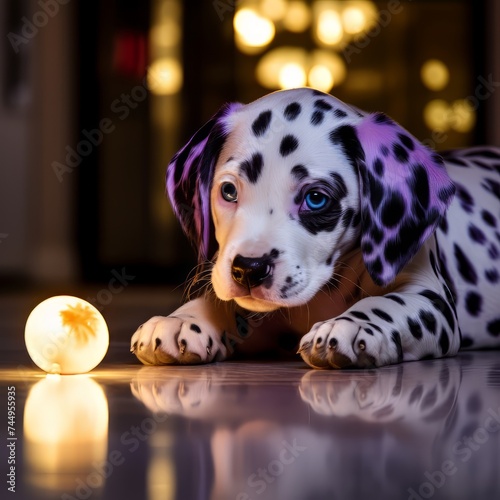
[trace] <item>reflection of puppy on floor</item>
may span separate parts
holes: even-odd
[[[238,104],[226,105],[177,153],[168,167],[167,189],[178,219],[199,253],[199,261],[210,270],[210,292],[187,303],[167,317],[155,317],[142,325],[132,337],[132,350],[144,364],[194,364],[225,359],[232,349],[231,339],[240,339],[251,329],[252,337],[241,344],[263,342],[262,351],[287,332],[293,335],[288,344],[298,344],[301,357],[314,368],[374,367],[418,359],[453,356],[459,349],[500,346],[499,296],[500,264],[499,242],[500,149],[476,148],[436,155],[383,113],[365,114],[326,94],[310,89],[296,89],[273,93],[245,106]],[[266,315],[256,328],[247,324],[252,311]]]
[[[132,383],[133,394],[153,412],[166,412],[173,417],[166,420],[177,450],[174,455],[178,478],[178,488],[195,488],[179,498],[204,498],[211,491],[211,498],[267,499],[286,498],[294,499],[369,498],[399,499],[409,497],[408,487],[417,490],[421,481],[429,481],[424,472],[432,472],[448,459],[462,473],[453,475],[443,490],[449,498],[466,498],[471,491],[485,491],[496,473],[499,432],[490,432],[488,443],[480,445],[475,442],[474,433],[485,424],[493,424],[490,405],[496,398],[498,370],[493,354],[484,359],[481,379],[469,372],[463,378],[462,367],[468,370],[465,358],[403,364],[369,372],[345,371],[333,378],[323,371],[286,370],[274,382],[266,372],[265,365],[230,363],[198,369],[169,367],[165,373],[157,368],[142,368]],[[481,450],[481,474],[467,462],[477,454],[476,448]],[[208,468],[213,469],[214,483],[192,474]],[[260,383],[244,384],[260,374],[264,380]],[[496,409],[500,427],[500,408]]]

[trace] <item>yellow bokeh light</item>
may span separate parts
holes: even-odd
[[[327,50],[314,50],[310,57],[310,64],[311,68],[318,66],[327,68],[331,74],[333,79],[332,85],[339,86],[345,79],[347,71],[344,60],[337,53]]]
[[[173,19],[168,19],[161,23],[151,28],[150,35],[150,40],[154,46],[164,48],[171,48],[177,46],[181,38],[181,29],[178,23]]]
[[[261,0],[260,7],[260,12],[266,17],[271,20],[275,21],[279,21],[283,19],[286,14],[288,6],[286,0]]]
[[[273,22],[266,18],[261,16],[255,11],[249,8],[241,8],[236,14],[233,22],[237,37],[241,44],[251,47],[264,47],[270,43],[273,39],[275,34],[275,28]]]
[[[329,68],[321,64],[317,64],[309,70],[308,79],[310,86],[324,92],[329,92],[334,84],[334,78]]]
[[[35,364],[40,368],[48,373],[61,374],[72,374],[85,373],[91,370],[101,362],[107,351],[109,344],[109,335],[107,326],[101,314],[93,305],[79,298],[70,296],[56,296],[43,301],[32,311],[27,320],[25,330],[25,341],[28,353]]]
[[[320,13],[318,17],[316,31],[319,41],[326,45],[338,45],[342,40],[344,34],[340,16],[337,11],[330,9],[325,9]]]
[[[289,2],[283,22],[284,27],[289,31],[294,32],[302,32],[307,29],[311,22],[311,11],[304,1],[298,0]]]
[[[303,49],[295,47],[284,46],[272,50],[265,54],[258,62],[256,70],[256,77],[260,84],[268,88],[273,89],[281,88],[280,77],[281,72],[286,65],[292,63],[301,68],[307,68],[308,53]]]
[[[421,77],[422,81],[426,87],[433,91],[438,91],[444,89],[448,84],[450,75],[447,66],[441,61],[437,59],[430,59],[423,64],[421,70]]]
[[[301,87],[306,85],[306,73],[302,65],[295,63],[286,63],[282,68],[279,73],[279,84],[281,89],[287,89]]]
[[[475,124],[476,120],[476,115],[475,110],[469,102],[465,100],[457,100],[452,103],[452,121],[451,125],[454,130],[461,133],[466,133],[471,131]]]
[[[348,7],[342,12],[342,18],[343,26],[346,32],[350,34],[354,34],[361,33],[365,28],[367,24],[367,20],[364,12],[359,7],[354,6]]]
[[[447,131],[450,127],[451,108],[446,101],[438,99],[429,102],[425,107],[423,112],[426,125],[432,130],[439,132]]]
[[[170,57],[166,57],[155,60],[149,67],[147,76],[148,86],[152,93],[158,95],[171,95],[179,92],[182,87],[183,79],[182,67],[177,59]]]

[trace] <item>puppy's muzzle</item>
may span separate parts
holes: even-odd
[[[245,257],[238,254],[234,259],[232,264],[231,273],[233,280],[239,284],[249,289],[254,288],[261,285],[272,276],[274,265],[268,255],[257,258]]]

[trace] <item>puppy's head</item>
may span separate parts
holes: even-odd
[[[383,114],[364,115],[331,96],[309,89],[296,89],[273,93],[248,105],[231,104],[224,107],[175,155],[167,170],[167,189],[175,211],[186,233],[199,251],[199,260],[215,259],[212,274],[213,289],[221,300],[234,300],[244,308],[256,311],[268,311],[307,303],[331,278],[334,267],[345,253],[359,245],[367,269],[376,284],[385,285],[391,282],[437,226],[453,196],[454,188],[439,158]]]

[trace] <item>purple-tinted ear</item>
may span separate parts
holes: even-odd
[[[225,105],[201,128],[197,132],[183,148],[175,154],[168,166],[166,178],[167,190],[174,212],[180,223],[185,234],[198,251],[198,259],[200,263],[213,257],[217,249],[210,207],[210,189],[216,163],[229,132],[227,122],[227,117],[243,105],[237,103],[231,103]]]
[[[360,197],[362,225],[361,246],[365,264],[374,282],[383,286],[389,284],[416,253],[424,242],[432,233],[443,217],[454,195],[455,187],[445,169],[441,157],[424,146],[400,126],[383,114],[377,113],[365,117],[354,129],[361,148],[357,153],[357,160],[360,184]]]

